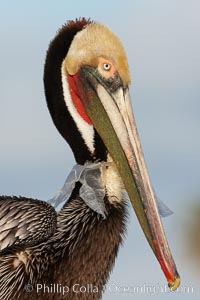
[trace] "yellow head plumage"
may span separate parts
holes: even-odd
[[[120,76],[125,86],[130,85],[130,74],[126,54],[123,46],[119,38],[109,29],[105,26],[101,24],[97,23],[92,23],[87,25],[84,29],[76,34],[72,42],[67,55],[64,62],[65,67],[68,74],[72,75],[76,74],[81,66],[86,65],[90,66],[97,67],[99,58],[104,58],[111,61],[114,65]]]

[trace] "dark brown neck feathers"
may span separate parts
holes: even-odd
[[[61,74],[61,66],[64,59],[67,55],[70,46],[73,39],[76,34],[84,28],[88,24],[92,22],[83,18],[83,19],[68,22],[65,26],[63,26],[56,36],[51,42],[47,52],[44,70],[44,82],[45,94],[49,111],[51,115],[54,124],[59,132],[67,142],[70,146],[74,154],[77,163],[82,164],[86,161],[91,161],[91,154],[84,142],[80,133],[76,126],[76,125],[67,108],[66,104],[64,100],[62,83]]]
[[[92,299],[101,299],[103,289],[109,277],[111,271],[125,232],[126,214],[126,209],[125,205],[118,204],[115,208],[108,203],[107,202],[109,215],[104,219],[96,213],[90,210],[81,199],[74,199],[65,209],[58,219],[63,225],[64,232],[62,232],[63,237],[60,239],[60,233],[58,233],[59,240],[64,240],[70,237],[70,242],[65,249],[63,254],[63,258],[59,258],[55,269],[53,283],[59,283],[70,288],[66,298],[59,298],[60,296],[56,299],[67,299],[71,300],[77,299],[81,300]],[[66,228],[70,226],[66,216],[71,219],[74,215],[74,220],[69,231],[65,230],[64,222],[66,224]],[[82,288],[83,293],[78,290]],[[74,235],[74,237],[69,236]]]

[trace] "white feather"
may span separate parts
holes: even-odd
[[[63,61],[61,69],[62,83],[63,90],[64,100],[69,111],[73,119],[76,124],[78,129],[82,136],[88,148],[91,152],[92,154],[94,151],[94,129],[93,125],[88,124],[80,115],[76,109],[76,108],[73,103],[69,88],[69,85],[66,76],[64,67],[64,63]]]

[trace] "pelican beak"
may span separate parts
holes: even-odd
[[[81,96],[81,99],[89,117],[108,150],[115,163],[136,214],[147,240],[159,262],[168,282],[169,287],[174,290],[180,285],[180,278],[170,251],[161,221],[154,193],[151,184],[144,158],[132,110],[128,88],[124,88],[118,72],[113,83],[103,80],[94,67],[85,66],[80,68],[76,82],[77,88]]]

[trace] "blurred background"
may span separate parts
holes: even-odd
[[[0,194],[21,195],[46,200],[52,197],[63,184],[69,172],[75,163],[71,150],[55,129],[46,106],[43,85],[43,68],[47,47],[56,32],[67,20],[82,16],[89,17],[110,27],[121,39],[127,51],[132,77],[131,95],[138,128],[152,182],[158,196],[174,211],[173,215],[163,220],[169,243],[182,279],[181,289],[173,293],[168,291],[165,279],[156,260],[145,239],[131,207],[128,225],[127,237],[121,249],[103,299],[153,299],[160,299],[160,295],[166,299],[199,299],[200,293],[200,143],[200,22],[199,14],[200,6],[199,0],[172,0],[96,1],[89,0],[79,1],[41,1],[9,0],[1,1],[0,16]]]

